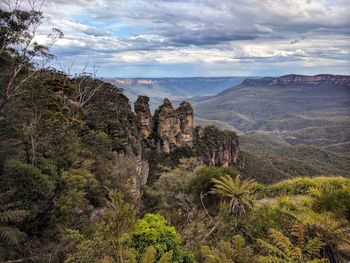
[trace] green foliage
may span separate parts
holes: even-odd
[[[212,181],[214,184],[210,193],[214,194],[229,198],[230,199],[229,204],[229,210],[231,214],[235,215],[240,216],[244,214],[253,206],[253,202],[250,196],[253,191],[257,186],[257,183],[253,180],[241,180],[239,174],[234,179],[228,175],[222,176],[219,179],[213,178]]]
[[[129,235],[134,227],[135,209],[131,204],[126,203],[123,199],[123,193],[113,191],[109,193],[109,203],[101,212],[101,217],[96,220],[91,237],[87,237],[75,230],[69,230],[68,233],[71,238],[76,242],[76,247],[75,251],[69,255],[65,262],[70,262],[93,263],[103,259],[110,258],[112,262],[134,262],[134,255],[129,251],[128,246],[130,242]]]
[[[166,253],[172,251],[173,255],[172,262],[188,262],[190,255],[182,249],[180,245],[181,243],[181,239],[180,235],[176,232],[175,228],[171,226],[167,226],[165,218],[160,215],[156,214],[146,214],[143,218],[137,221],[131,239],[131,247],[137,256],[137,258],[141,258],[143,254],[149,246],[153,246],[156,251],[156,258],[159,259]]]
[[[290,215],[285,213],[279,208],[271,204],[259,204],[257,200],[257,205],[253,207],[253,209],[247,215],[243,217],[244,225],[247,231],[253,236],[257,238],[261,238],[265,236],[269,228],[273,228],[285,230],[291,227],[292,219]]]
[[[84,142],[85,144],[91,152],[97,155],[101,155],[104,156],[111,152],[112,148],[112,141],[109,136],[105,132],[101,131],[86,130],[87,134],[83,136]]]
[[[212,179],[217,179],[225,175],[235,176],[238,175],[238,171],[237,171],[232,167],[203,167],[195,173],[195,175],[191,181],[189,183],[188,189],[193,195],[195,199],[199,204],[201,195],[205,195],[208,194],[211,189],[213,185],[213,183]]]
[[[204,258],[204,262],[209,263],[241,263],[256,262],[256,259],[253,254],[253,250],[247,245],[243,237],[239,235],[233,236],[233,245],[229,242],[221,240],[217,245],[212,247],[206,246],[202,246],[201,253]]]
[[[233,131],[222,131],[212,126],[195,131],[195,154],[191,148],[181,148],[165,156],[158,153],[152,143],[140,140],[137,120],[123,91],[88,74],[73,78],[55,70],[36,70],[32,59],[37,55],[50,59],[49,49],[32,41],[34,36],[31,30],[37,26],[42,17],[41,12],[20,10],[6,11],[0,9],[0,190],[11,194],[0,195],[0,260],[20,260],[42,262],[148,262],[195,262],[189,248],[206,262],[255,262],[258,255],[260,262],[319,262],[348,260],[349,241],[350,180],[342,177],[295,178],[272,185],[258,186],[251,180],[241,180],[237,171],[230,167],[206,167],[198,170],[199,165],[196,159],[181,160],[196,154],[208,157],[221,146],[239,138]],[[293,176],[349,174],[349,159],[348,155],[328,151],[342,149],[346,152],[348,137],[345,126],[330,125],[321,129],[305,128],[310,120],[301,116],[262,123],[255,122],[255,115],[262,111],[241,115],[219,111],[219,117],[243,120],[239,125],[245,130],[249,127],[288,129],[297,126],[298,130],[287,132],[306,143],[317,137],[319,146],[292,146],[293,139],[282,134],[277,136],[266,133],[245,134],[241,138],[246,163],[243,178],[253,175],[256,180],[272,182]],[[142,201],[135,206],[124,200],[132,200],[130,184],[139,186],[139,179],[134,177],[139,171],[133,155],[149,160],[150,174]],[[332,116],[332,120],[318,119],[316,125],[335,122]],[[88,101],[80,88],[94,95]],[[328,136],[332,142],[341,144],[328,145],[323,139]],[[166,215],[148,214],[137,220],[137,216],[150,212]],[[219,203],[219,196],[230,201]],[[252,207],[252,191],[256,191]],[[21,50],[29,53],[18,56]],[[57,38],[61,35],[59,31],[55,31]],[[25,233],[29,240],[24,243]],[[168,226],[167,221],[177,227]],[[232,217],[229,213],[241,216]]]
[[[56,219],[62,224],[66,226],[74,226],[79,227],[87,221],[86,217],[91,213],[92,207],[89,202],[88,197],[89,193],[98,188],[98,183],[93,174],[86,170],[72,169],[68,171],[63,171],[61,177],[62,187],[61,194],[55,203],[54,214]]]
[[[325,243],[323,242],[317,237],[310,239],[305,243],[299,243],[299,246],[292,243],[291,239],[276,229],[270,228],[268,232],[269,241],[265,241],[257,238],[257,243],[259,247],[265,255],[259,258],[259,262],[288,262],[292,263],[313,262],[329,262],[329,260],[317,258],[320,254],[320,250],[324,247]],[[305,240],[304,232],[299,232],[296,236],[297,240]],[[294,230],[294,236],[296,233]]]
[[[336,214],[343,214],[349,221],[350,219],[350,187],[348,186],[349,187],[344,187],[344,189],[340,189],[333,191],[329,191],[320,195],[320,196],[316,197],[315,202],[314,204],[317,210],[326,211],[331,211],[335,213]]]
[[[1,194],[0,195],[0,261],[3,261],[9,257],[13,256],[17,252],[19,252],[19,248],[21,243],[24,239],[27,236],[22,232],[13,224],[17,223],[22,222],[29,213],[25,210],[18,208],[18,203],[8,200],[13,197],[14,192],[6,192]]]
[[[153,246],[149,246],[151,247],[147,248],[142,256],[141,261],[141,263],[156,263],[154,262],[162,263],[166,263],[171,262],[172,258],[172,251],[167,252],[163,255],[161,257],[157,262],[156,259],[156,250]]]
[[[266,194],[271,197],[279,195],[288,195],[307,194],[311,189],[316,188],[320,189],[322,192],[335,191],[338,189],[342,189],[350,186],[350,182],[347,178],[341,177],[319,177],[315,178],[305,177],[298,177],[289,180],[285,180],[281,182],[275,184],[269,185],[263,189]]]
[[[16,189],[16,199],[20,201],[26,209],[31,210],[35,214],[39,208],[37,202],[42,199],[49,197],[52,192],[54,188],[54,183],[52,179],[47,175],[43,174],[40,170],[32,165],[24,163],[18,160],[13,159],[6,161],[4,168],[4,179],[5,187],[9,189]]]
[[[306,145],[293,145],[288,143],[288,133],[294,133],[291,131],[286,134],[277,135],[261,131],[258,132],[245,134],[240,137],[240,143],[242,151],[242,157],[245,161],[246,166],[242,173],[243,176],[252,178],[262,183],[274,183],[284,179],[300,176],[348,176],[350,169],[350,158],[348,153],[344,154],[335,152],[324,147],[313,145],[320,142],[318,139]],[[339,147],[348,147],[348,145],[342,146],[342,143],[338,144],[330,145],[331,149]],[[330,132],[324,142],[329,142],[333,136]],[[344,126],[341,130],[345,132]]]
[[[143,255],[142,254],[141,263],[153,263],[155,260],[156,256],[156,252],[157,252],[155,248],[152,246],[151,246],[147,248],[146,249]]]

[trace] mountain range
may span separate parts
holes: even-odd
[[[242,150],[246,152],[248,175],[255,177],[258,173],[271,179],[299,175],[312,175],[329,174],[348,175],[350,170],[350,76],[324,75],[313,76],[289,75],[276,78],[247,79],[240,84],[225,90],[214,96],[194,99],[192,103],[196,115],[200,124],[218,124],[224,123],[240,133]]]

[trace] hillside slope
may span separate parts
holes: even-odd
[[[241,138],[242,148],[246,155],[247,167],[246,173],[250,176],[264,178],[268,181],[275,179],[298,175],[310,175],[335,174],[348,175],[349,168],[350,144],[350,76],[321,75],[313,76],[288,75],[278,78],[264,78],[257,80],[246,80],[241,84],[208,98],[197,98],[192,103],[197,117],[208,120],[223,122],[245,133]]]

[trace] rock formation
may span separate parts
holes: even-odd
[[[192,147],[193,145],[193,109],[190,103],[183,101],[180,105],[177,110],[179,116],[180,122],[180,131],[181,129],[180,137],[181,135],[180,142],[182,147],[187,147],[185,146]]]
[[[193,124],[193,109],[190,103],[182,102],[178,108],[174,108],[169,100],[165,99],[163,103],[152,116],[149,105],[149,98],[145,96],[140,96],[135,103],[133,113],[126,96],[121,91],[112,86],[96,93],[88,106],[92,109],[98,107],[99,111],[93,110],[87,111],[86,118],[87,124],[97,130],[105,133],[110,140],[113,153],[106,162],[106,175],[109,179],[108,182],[112,185],[117,182],[119,187],[124,188],[128,198],[137,202],[143,194],[143,187],[150,179],[150,169],[164,160],[172,160],[186,156],[197,156],[204,164],[212,166],[226,166],[239,163],[239,146],[236,134],[225,131],[221,131],[213,127],[200,128],[194,129]]]
[[[145,96],[139,96],[134,105],[136,115],[139,120],[140,129],[140,134],[143,139],[149,139],[151,136],[154,140],[159,153],[164,153],[168,154],[181,147],[193,147],[193,110],[191,106],[188,102],[182,102],[176,110],[168,99],[164,99],[163,103],[155,112],[153,118],[150,112],[149,102],[149,98]]]
[[[237,133],[228,130],[220,131],[217,127],[213,126],[203,127],[196,127],[195,132],[195,145],[196,153],[199,159],[205,164],[209,166],[222,166],[226,167],[233,164],[240,170],[243,166],[241,159],[241,155]]]
[[[234,165],[238,168],[242,168],[238,138],[237,134],[231,131],[222,131],[213,126],[203,128],[199,127],[193,128],[193,109],[190,103],[183,101],[177,109],[174,108],[169,100],[165,99],[163,103],[155,112],[153,118],[149,112],[148,98],[141,95],[135,103],[135,112],[140,122],[140,132],[143,139],[156,148],[158,153],[170,154],[176,150],[183,148],[188,148],[192,149],[196,156],[205,164],[209,166],[225,166]]]
[[[136,114],[139,119],[140,125],[140,136],[145,139],[147,139],[151,134],[152,133],[154,124],[150,110],[149,103],[149,98],[146,96],[139,96],[137,100],[134,105],[134,110]]]
[[[158,151],[168,154],[177,148],[181,147],[180,140],[181,134],[180,125],[180,121],[178,113],[176,109],[174,109],[171,103],[168,99],[165,99],[163,104],[155,111],[154,118],[156,126],[156,131],[155,129],[157,140],[157,147]]]

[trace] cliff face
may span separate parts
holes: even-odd
[[[165,99],[163,103],[155,112],[153,118],[150,112],[149,102],[149,98],[145,96],[139,96],[134,106],[136,115],[139,120],[140,130],[140,134],[143,139],[155,139],[156,146],[159,153],[166,153],[168,154],[181,147],[193,147],[193,110],[191,106],[188,102],[182,102],[177,109],[174,108],[169,100]]]
[[[128,98],[119,90],[112,86],[98,91],[88,105],[86,119],[88,126],[100,131],[104,132],[108,135],[112,142],[113,154],[109,160],[108,167],[104,175],[112,180],[118,181],[119,186],[124,188],[129,197],[136,201],[142,196],[142,186],[146,184],[149,173],[149,168],[148,161],[144,156],[144,149],[141,138],[150,135],[146,132],[152,129],[152,125],[149,108],[147,103],[139,104],[137,108],[138,116],[144,121],[138,121],[129,104]],[[141,122],[141,128],[136,126]],[[148,102],[148,98],[144,97],[145,101]]]
[[[134,112],[132,112],[128,99],[119,91],[111,87],[102,92],[98,92],[95,98],[91,102],[91,107],[86,116],[88,125],[97,130],[104,131],[112,141],[113,155],[108,162],[108,170],[105,175],[118,183],[120,187],[124,188],[129,197],[135,201],[139,200],[143,193],[143,187],[148,182],[150,173],[150,166],[157,164],[162,157],[173,157],[186,152],[194,155],[205,164],[209,166],[227,166],[233,164],[239,168],[240,154],[238,139],[235,133],[227,131],[221,131],[214,127],[198,128],[193,128],[193,109],[190,103],[182,102],[178,108],[174,108],[169,100],[165,99],[163,103],[152,116],[149,105],[149,98],[145,96],[139,96],[134,106]],[[156,157],[158,158],[150,158],[154,152]],[[98,111],[92,110],[98,106]]]
[[[221,131],[217,128],[213,126],[203,127],[196,127],[195,132],[195,147],[197,155],[201,161],[205,164],[209,166],[222,166],[226,167],[233,164],[240,170],[243,168],[243,163],[242,163],[238,137],[236,133],[232,131],[224,130],[226,131]]]
[[[154,125],[149,105],[149,98],[145,96],[139,96],[137,100],[134,105],[134,110],[136,114],[139,119],[140,127],[140,136],[145,139],[147,139],[151,134],[153,130]]]
[[[180,121],[178,113],[176,109],[174,109],[171,103],[168,99],[165,99],[163,104],[157,109],[154,115],[156,126],[157,146],[158,151],[165,153],[169,153],[181,146],[180,141],[181,134],[180,125]]]
[[[192,147],[193,145],[193,109],[190,103],[183,101],[180,105],[177,110],[179,117],[180,122],[181,138],[180,137],[181,146],[185,146]]]
[[[170,154],[176,150],[182,148],[188,148],[192,149],[196,156],[205,164],[209,166],[223,166],[236,165],[237,168],[242,168],[238,136],[233,131],[222,131],[212,126],[203,128],[199,127],[193,128],[193,109],[190,103],[183,101],[177,109],[174,108],[169,100],[165,99],[163,103],[155,112],[153,117],[150,115],[148,101],[148,99],[141,95],[135,103],[135,112],[140,121],[140,131],[143,138],[150,144],[155,146],[158,153]]]

